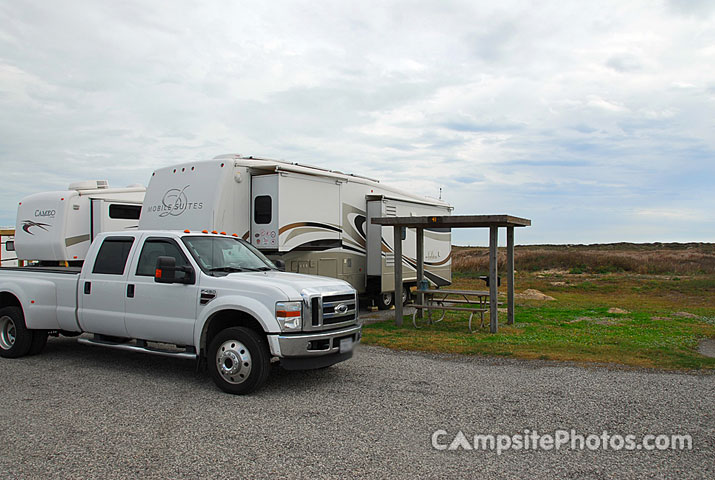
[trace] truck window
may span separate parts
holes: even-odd
[[[97,274],[122,275],[124,271],[125,265],[134,240],[132,237],[110,237],[105,239],[97,255],[92,273]]]
[[[120,219],[139,220],[141,211],[141,206],[139,205],[113,204],[109,204],[109,217],[113,219]]]
[[[267,224],[271,223],[272,211],[272,198],[268,195],[263,195],[259,196],[256,196],[254,202],[254,220],[256,224]]]
[[[152,239],[150,238],[145,241],[140,255],[136,273],[137,276],[154,276],[157,258],[161,256],[166,256],[175,258],[177,267],[190,265],[186,257],[177,244],[170,240],[164,239]]]

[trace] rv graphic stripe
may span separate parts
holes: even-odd
[[[342,232],[341,229],[332,225],[315,222],[298,222],[290,224],[284,226],[279,229],[279,234],[282,234],[287,231],[295,228],[302,227],[313,227],[322,228],[333,231],[338,232]]]
[[[31,220],[23,220],[22,230],[31,235],[34,235],[34,233],[30,231],[30,228],[37,227],[41,229],[41,230],[48,231],[48,229],[44,227],[49,227],[52,225],[43,223],[35,222]]]
[[[364,250],[350,246],[350,245],[343,244],[342,247],[345,250],[350,251],[364,255],[366,254],[365,250]]]
[[[84,235],[80,235],[78,236],[65,238],[65,244],[67,247],[88,241],[90,241],[90,236],[91,235],[88,234]]]

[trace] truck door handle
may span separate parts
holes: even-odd
[[[91,292],[91,282],[87,281],[84,284],[84,294],[90,294]]]
[[[133,284],[128,284],[127,287],[127,297],[130,298],[134,298],[135,289],[135,285]]]

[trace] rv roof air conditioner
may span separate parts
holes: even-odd
[[[107,180],[90,180],[84,181],[74,182],[69,185],[68,190],[82,191],[83,190],[109,189],[109,185]]]

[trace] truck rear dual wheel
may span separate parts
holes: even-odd
[[[33,341],[33,332],[26,328],[22,311],[19,307],[13,306],[7,306],[0,309],[0,356],[7,358],[17,358],[28,354],[31,348]]]
[[[29,355],[35,355],[41,353],[46,345],[48,337],[48,333],[45,331],[37,330],[33,330],[32,333],[33,336],[30,348],[28,352]]]
[[[7,358],[17,358],[26,355],[33,355],[41,353],[47,342],[48,335],[47,331],[39,330],[31,330],[26,328],[23,313],[19,307],[13,306],[0,308],[0,356]]]
[[[247,394],[257,389],[264,384],[268,377],[270,366],[270,355],[264,338],[253,330],[243,327],[232,327],[223,330],[216,335],[211,342],[207,353],[207,362],[212,379],[219,388],[228,393],[235,394]]]

